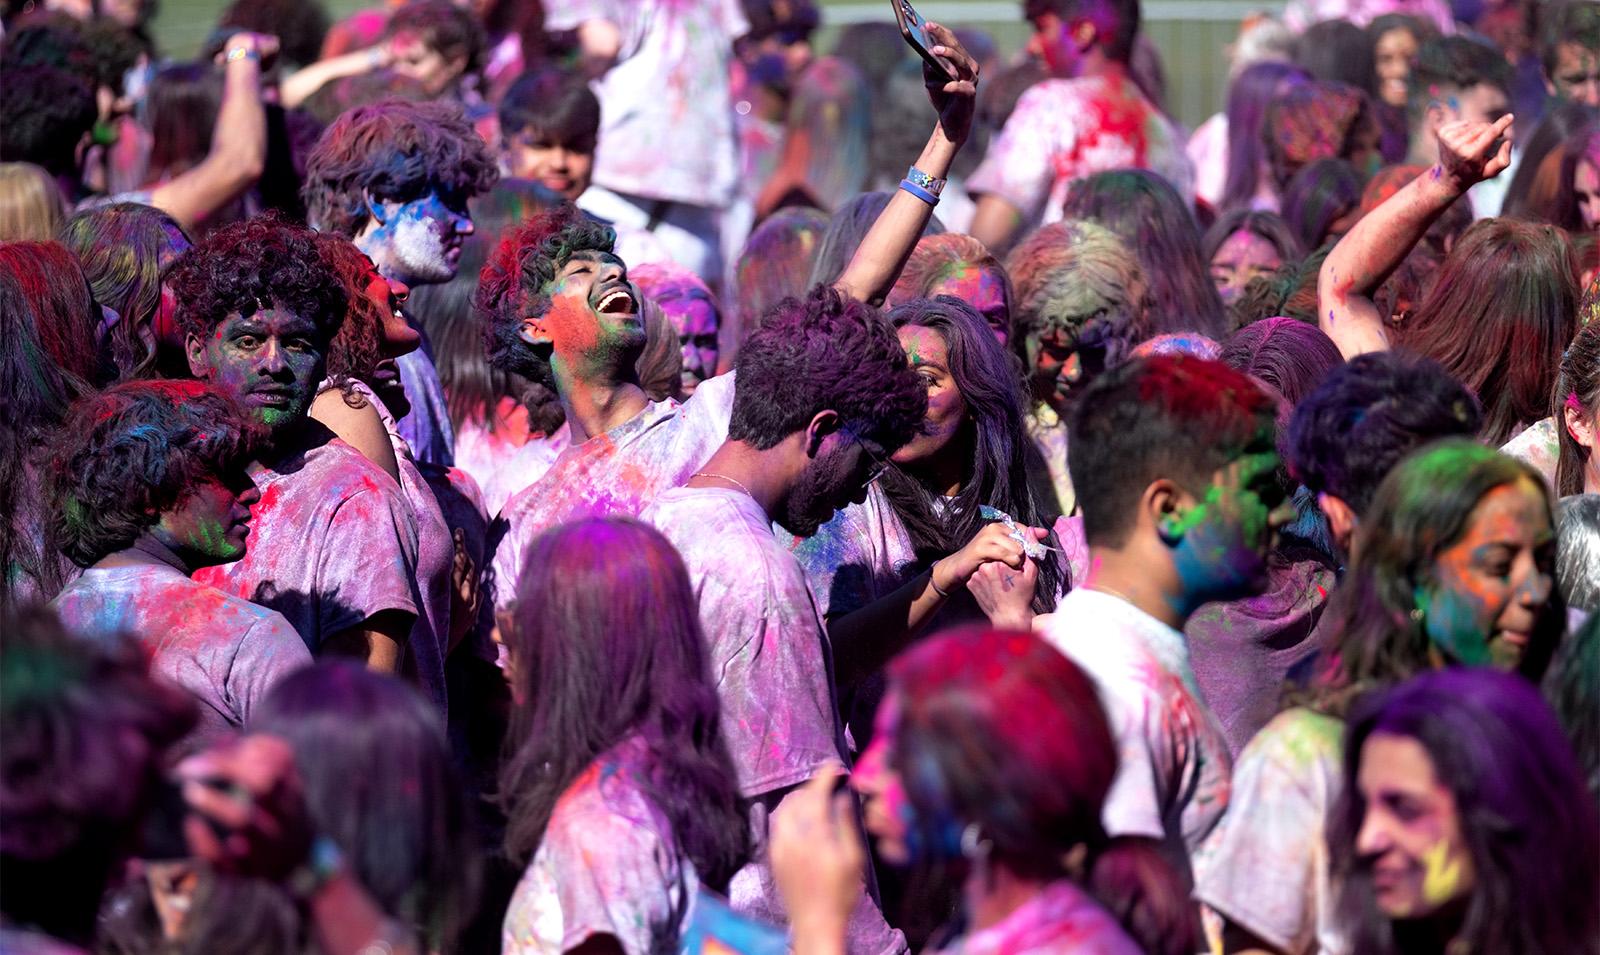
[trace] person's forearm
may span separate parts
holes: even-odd
[[[1387,346],[1381,319],[1372,300],[1375,291],[1402,262],[1431,225],[1463,192],[1435,165],[1361,219],[1335,246],[1321,266],[1318,285],[1319,322],[1346,356]]]
[[[854,611],[830,620],[828,628],[833,651],[837,683],[842,687],[852,687],[862,679],[880,670],[927,626],[947,601],[933,585],[934,569],[918,575],[894,591]],[[938,585],[948,593],[954,584],[941,581]]]
[[[297,71],[279,84],[280,101],[284,107],[290,109],[298,107],[329,82],[339,79],[372,71],[383,66],[383,47],[375,47],[316,62]]]
[[[921,236],[932,215],[934,207],[902,189],[896,189],[889,203],[874,223],[835,286],[843,295],[875,305],[881,305]],[[934,178],[946,179],[953,160],[962,145],[947,138],[942,127],[937,126],[915,164],[916,168]]]
[[[265,110],[261,98],[259,62],[254,57],[246,56],[226,62],[224,96],[213,132],[211,148],[206,158],[197,166],[151,190],[151,204],[169,213],[190,230],[254,183],[264,169],[267,137]]]
[[[396,955],[413,955],[419,951],[413,940],[401,937],[405,934],[376,904],[363,886],[346,870],[333,877],[306,900],[306,909],[320,950],[328,955],[352,955],[381,950]]]

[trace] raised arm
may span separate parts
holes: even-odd
[[[229,38],[220,56],[225,72],[223,99],[219,110],[208,155],[197,166],[152,189],[151,204],[167,212],[189,230],[256,182],[264,169],[267,133],[261,86],[262,64],[278,52],[277,38],[253,33],[239,33]]]
[[[1389,346],[1383,318],[1373,301],[1373,294],[1404,259],[1438,216],[1477,182],[1497,176],[1510,162],[1511,143],[1498,143],[1514,119],[1509,113],[1493,124],[1462,121],[1448,124],[1438,130],[1440,162],[1362,218],[1333,248],[1320,270],[1318,286],[1318,322],[1347,359],[1366,352],[1386,350]]]
[[[884,300],[932,215],[933,205],[903,189],[898,189],[863,240],[835,287],[844,295],[876,305]],[[946,179],[954,157],[968,137],[972,121],[978,77],[978,65],[946,27],[929,21],[925,26],[929,36],[937,42],[931,51],[952,65],[957,79],[948,82],[924,65],[925,82],[939,119],[916,164],[917,169],[936,179]]]
[[[329,82],[347,77],[366,73],[389,66],[393,59],[388,43],[381,43],[373,47],[318,61],[295,72],[279,83],[279,100],[286,109],[297,108]]]

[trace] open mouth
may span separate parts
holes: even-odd
[[[595,309],[598,313],[613,315],[636,314],[638,307],[630,290],[625,286],[618,286],[604,293],[595,304]]]
[[[375,384],[386,385],[391,384],[399,380],[399,374],[397,365],[394,359],[381,359],[374,368],[373,377]]]

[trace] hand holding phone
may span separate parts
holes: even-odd
[[[925,26],[925,22],[909,0],[890,0],[895,12],[900,31],[903,37],[913,50],[947,82],[955,81],[958,77],[955,69],[950,63],[932,52],[932,48],[939,44],[929,36]]]

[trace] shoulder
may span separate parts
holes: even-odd
[[[1343,725],[1341,721],[1304,707],[1295,707],[1277,715],[1252,738],[1238,757],[1241,767],[1247,760],[1272,762],[1302,770],[1310,770],[1320,766],[1338,766],[1343,742]]]

